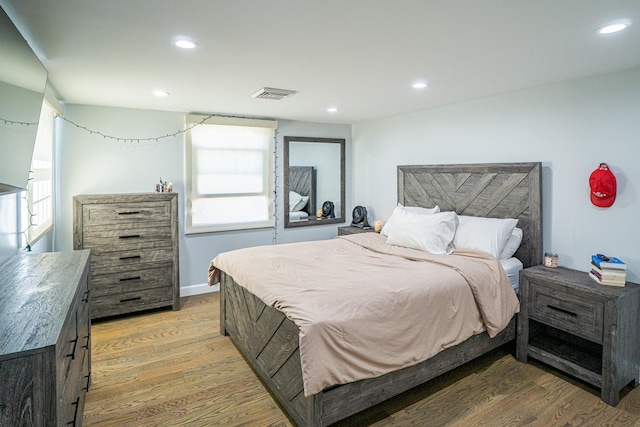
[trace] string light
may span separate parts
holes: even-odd
[[[0,116],[0,121],[1,121],[6,125],[11,125],[30,126],[38,126],[38,122],[30,122],[16,121],[5,119],[1,117]]]
[[[278,187],[277,183],[278,177],[278,157],[277,152],[278,148],[277,135],[277,128],[274,132],[274,149],[273,153],[274,159],[274,169],[273,171],[274,189],[273,193],[274,197],[274,221],[275,223],[273,231],[273,244],[276,245],[278,244],[278,193],[277,189]]]
[[[178,130],[173,133],[169,133],[164,135],[144,138],[126,138],[114,136],[90,129],[71,120],[63,116],[56,116],[56,118],[63,120],[79,129],[83,130],[92,135],[97,135],[110,140],[127,143],[133,143],[150,142],[161,143],[162,140],[174,138],[189,131],[194,128],[203,124],[209,119],[213,117],[239,118],[264,119],[267,118],[241,116],[237,115],[215,114],[210,114],[203,117],[201,121],[190,126],[184,129]],[[273,234],[273,244],[278,244],[278,222],[279,218],[278,213],[278,171],[279,167],[278,160],[279,158],[277,154],[278,147],[277,134],[277,128],[274,133],[274,151],[273,149],[274,163],[273,177],[274,183],[274,220],[275,224]],[[0,121],[4,122],[5,125],[38,126],[37,122],[33,123],[9,120],[0,117]],[[29,211],[29,225],[27,230],[33,226],[32,220],[33,214]],[[26,230],[21,234],[26,234]],[[27,249],[30,244],[27,243]]]
[[[203,124],[209,119],[215,116],[221,116],[223,115],[211,114],[204,117],[200,122],[192,124],[192,125],[184,129],[180,129],[173,133],[166,134],[161,136],[157,136],[144,138],[124,138],[102,133],[102,132],[93,130],[78,124],[63,116],[57,116],[57,118],[61,119],[74,126],[89,133],[89,134],[102,136],[103,138],[120,142],[129,143],[154,142],[159,143],[165,139],[171,139],[183,134],[192,129]]]

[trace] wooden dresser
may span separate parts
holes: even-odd
[[[90,280],[92,292],[91,315],[93,319],[167,306],[179,311],[180,304],[178,242],[178,193],[145,193],[135,194],[79,195],[74,197],[74,249],[91,249],[91,276]]]
[[[89,311],[89,251],[15,255],[0,267],[0,426],[81,426],[85,397],[91,381],[91,341]]]

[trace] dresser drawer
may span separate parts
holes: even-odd
[[[59,396],[60,402],[63,406],[66,404],[71,404],[81,394],[85,384],[84,377],[85,376],[83,370],[85,366],[85,360],[88,357],[86,349],[78,347],[74,357],[71,361],[72,368],[69,372],[69,375],[67,379],[60,389],[61,393]],[[73,415],[72,417],[69,419],[73,419]]]
[[[163,288],[149,289],[114,295],[109,295],[98,297],[92,297],[91,314],[92,318],[116,315],[134,311],[154,308],[171,305],[173,297],[173,290],[170,285]]]
[[[84,367],[88,365],[89,356],[87,351],[83,349],[82,351],[78,351],[77,357],[73,361],[74,367],[71,373],[70,378],[59,397],[59,414],[63,418],[59,420],[59,425],[73,426],[77,426],[81,425],[82,416],[84,408],[85,393],[89,389],[84,387],[87,385],[84,373]]]
[[[61,389],[65,389],[69,381],[69,376],[73,371],[73,362],[79,352],[81,345],[77,332],[77,312],[74,306],[66,320],[58,340],[56,353],[57,365],[59,368],[57,372],[57,383]]]
[[[557,289],[539,285],[531,282],[530,289],[531,306],[529,310],[529,317],[536,320],[559,329],[582,337],[601,344],[603,340],[603,319],[604,307],[603,302],[595,301],[565,292]]]
[[[93,297],[99,297],[112,294],[118,294],[138,291],[139,290],[156,288],[161,287],[171,287],[173,282],[172,262],[166,262],[151,268],[142,268],[130,269],[124,272],[120,272],[97,275],[92,278],[93,290]]]
[[[103,253],[99,256],[92,256],[92,278],[102,274],[124,272],[139,268],[149,268],[156,264],[173,260],[173,250],[170,242],[160,242],[164,246],[153,249],[130,250],[114,252],[107,252]]]
[[[170,217],[171,211],[171,204],[167,201],[154,201],[152,202],[143,202],[91,204],[83,206],[83,224],[86,226],[143,221],[154,221],[163,220]]]
[[[102,251],[114,251],[146,246],[151,242],[158,241],[170,241],[172,237],[171,230],[171,221],[167,221],[123,223],[111,225],[100,225],[85,229],[83,233],[83,247],[86,248],[98,249]]]

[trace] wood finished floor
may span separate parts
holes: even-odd
[[[284,414],[227,337],[219,335],[219,294],[212,293],[183,298],[181,311],[162,311],[94,323],[92,327],[92,362],[93,382],[87,397],[84,414],[84,426],[292,426],[291,422]],[[640,388],[627,388],[618,406],[613,408],[600,401],[598,390],[561,374],[539,363],[522,364],[516,361],[510,348],[501,348],[441,377],[336,425],[343,426],[640,426]]]

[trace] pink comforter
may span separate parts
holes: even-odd
[[[238,283],[269,305],[283,312],[299,329],[300,354],[305,397],[320,392],[324,387],[374,377],[418,363],[485,330],[492,337],[506,327],[513,315],[519,311],[519,302],[500,263],[489,255],[479,251],[459,250],[450,255],[434,255],[416,250],[388,245],[385,237],[374,233],[363,233],[330,240],[248,248],[220,254],[211,263],[209,284],[216,281],[216,269],[226,272]]]

